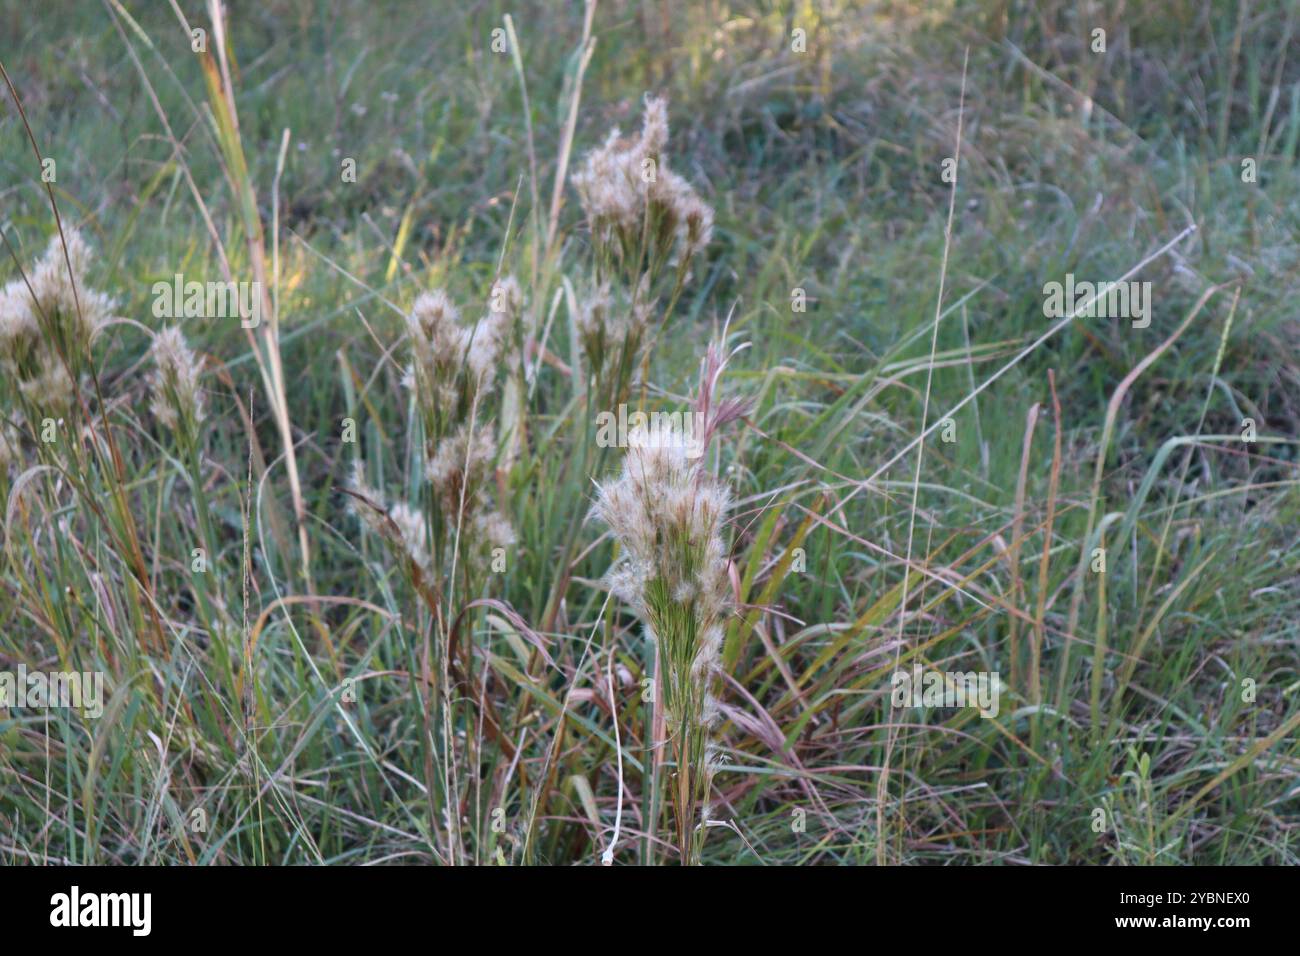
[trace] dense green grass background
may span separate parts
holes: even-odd
[[[652,397],[667,407],[690,392],[703,346],[729,319],[730,344],[751,343],[728,370],[726,389],[756,401],[748,423],[727,432],[717,464],[737,495],[733,552],[748,608],[733,627],[722,749],[706,863],[1296,863],[1300,807],[1300,543],[1295,463],[1300,426],[1296,153],[1300,137],[1300,10],[1294,2],[646,3],[600,3],[574,140],[575,161],[614,125],[634,128],[647,90],[670,97],[672,162],[717,209],[717,233],[651,363]],[[132,624],[141,601],[91,500],[115,479],[34,480],[42,505],[17,521],[9,475],[0,611],[0,664],[106,670],[115,698],[104,719],[0,710],[0,857],[7,861],[282,863],[440,860],[448,816],[432,777],[418,632],[393,622],[416,604],[381,548],[361,534],[338,488],[358,455],[391,493],[411,492],[398,307],[433,285],[482,303],[500,264],[522,277],[542,317],[587,244],[573,192],[566,189],[555,262],[539,262],[531,228],[545,220],[584,28],[581,3],[233,2],[229,6],[236,100],[250,177],[268,227],[281,137],[291,131],[279,185],[281,349],[309,519],[314,592],[375,605],[273,603],[308,591],[271,525],[292,519],[277,435],[247,339],[233,322],[188,322],[185,334],[210,357],[206,487],[221,544],[212,573],[216,611],[198,614],[188,569],[195,496],[143,408],[145,333],[122,325],[97,348],[108,422],[126,453],[124,486],[170,646],[150,648]],[[528,448],[502,481],[521,542],[508,570],[486,588],[549,640],[556,668],[541,668],[500,613],[474,612],[475,672],[511,729],[511,750],[474,744],[473,710],[463,709],[457,810],[469,862],[595,862],[610,839],[619,789],[605,664],[613,650],[627,788],[618,863],[672,858],[641,838],[645,644],[634,621],[615,608],[598,628],[609,548],[582,518],[616,451],[579,468],[585,419],[563,305],[528,404]],[[240,221],[211,131],[201,66],[169,4],[0,3],[0,53],[43,153],[56,160],[59,210],[100,249],[93,284],[119,297],[120,313],[152,327],[151,285],[174,274],[221,278],[187,173],[240,271],[246,267]],[[1194,222],[1198,231],[1140,273],[1154,288],[1152,326],[1082,318],[1029,354],[954,416],[956,442],[925,441],[913,513],[914,451],[839,508],[855,487],[1046,330],[1042,286],[1053,279],[1115,279]],[[0,185],[5,233],[25,264],[45,246],[54,222],[22,124],[8,101],[0,119]],[[995,721],[964,711],[890,709],[894,656],[946,670],[1016,672]],[[932,380],[928,374],[950,192],[939,165],[956,150],[963,58],[968,54],[960,165]],[[1076,575],[1088,528],[1109,515],[1104,605],[1097,574]],[[249,606],[242,585],[250,399],[256,439]],[[528,110],[514,62],[489,46],[506,13],[518,36]],[[1156,362],[1126,383],[1214,285],[1221,286]],[[908,615],[896,615],[911,527]],[[339,704],[339,682],[361,676],[358,704]],[[1043,633],[1037,698],[1027,649]],[[244,623],[267,613],[246,663]],[[345,417],[359,422],[360,445],[340,442]],[[1261,442],[1240,442],[1244,417],[1256,420]],[[206,25],[202,5],[185,0],[185,18]],[[1026,454],[1026,420],[1035,402],[1041,410]],[[346,157],[356,159],[357,183],[340,181]]]

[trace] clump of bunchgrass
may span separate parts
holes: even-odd
[[[486,591],[488,560],[513,544],[516,536],[509,518],[495,506],[501,440],[496,433],[502,402],[498,382],[522,367],[517,352],[524,305],[522,289],[508,276],[493,284],[486,312],[478,321],[464,322],[461,309],[444,289],[418,295],[405,319],[410,356],[402,381],[412,396],[414,441],[411,446],[420,467],[409,483],[408,500],[393,500],[366,480],[364,464],[356,460],[348,488],[351,510],[400,563],[420,601],[412,617],[417,632],[429,636],[419,665],[432,683],[429,719],[442,729],[434,734],[430,761],[447,774],[439,821],[447,860],[458,860],[463,852],[456,812],[461,744],[451,728],[463,719],[461,707],[472,697],[482,719],[496,726],[470,677],[472,659],[456,659],[455,635],[464,614]]]
[[[405,318],[411,356],[402,382],[413,392],[421,426],[424,472],[428,567],[439,567],[448,575],[458,563],[466,573],[482,569],[482,559],[495,548],[509,547],[515,539],[509,519],[493,505],[492,487],[498,448],[492,424],[500,404],[495,385],[517,362],[518,325],[524,310],[523,292],[514,277],[506,276],[494,282],[485,314],[473,323],[464,322],[460,308],[442,288],[419,295]]]
[[[724,625],[732,606],[727,550],[721,533],[730,504],[729,488],[705,467],[703,455],[691,456],[687,441],[671,442],[639,430],[629,435],[629,446],[619,478],[600,486],[593,513],[610,527],[623,552],[607,574],[608,586],[644,621],[648,638],[656,643],[664,710],[676,769],[670,791],[677,823],[678,846],[683,864],[698,862],[703,831],[696,821],[707,802],[713,771],[710,732],[718,713],[712,690],[719,663]],[[701,453],[720,426],[744,413],[740,402],[713,402],[717,380],[725,364],[712,346],[704,360],[696,408],[703,424],[698,439]]]

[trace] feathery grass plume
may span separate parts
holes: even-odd
[[[693,193],[681,202],[681,233],[682,255],[688,261],[703,251],[712,240],[714,221],[714,209]]]
[[[730,504],[729,490],[703,466],[703,458],[689,458],[685,442],[664,442],[638,429],[629,436],[629,447],[619,478],[600,487],[593,513],[608,525],[624,551],[606,578],[613,592],[627,603],[645,623],[648,638],[657,642],[663,700],[677,770],[670,790],[678,827],[678,843],[683,863],[697,863],[704,835],[696,820],[706,803],[713,772],[709,736],[718,711],[711,692],[719,661],[724,623],[733,603],[728,576],[728,554],[722,538],[723,523]],[[745,414],[743,401],[714,402],[714,393],[725,362],[711,345],[702,364],[700,389],[694,405],[703,422],[700,438],[704,447],[722,425]]]
[[[67,230],[63,242],[57,234],[51,238],[45,254],[34,269],[30,279],[35,299],[48,318],[60,321],[76,339],[88,344],[111,316],[115,302],[108,296],[89,288],[85,279],[93,257],[90,247],[78,230]],[[70,263],[72,272],[70,277],[68,269]]]
[[[403,502],[388,503],[382,493],[368,484],[365,478],[364,463],[358,460],[354,463],[348,486],[351,496],[349,507],[365,526],[383,540],[394,553],[410,561],[422,572],[429,572],[433,564],[428,549],[428,526],[423,512]]]
[[[461,425],[455,432],[441,440],[426,466],[426,475],[447,513],[454,515],[460,511],[462,500],[469,508],[481,490],[482,484],[487,476],[494,453],[493,442],[483,429],[471,429],[467,422]]]
[[[177,326],[170,326],[155,335],[149,353],[156,366],[149,378],[152,399],[150,408],[157,421],[167,429],[180,433],[187,442],[197,437],[198,426],[206,417],[206,400],[199,383],[202,365]]]
[[[7,362],[17,362],[17,353],[22,346],[34,345],[40,338],[40,326],[31,292],[23,280],[19,278],[6,283],[0,290],[0,345],[3,349],[3,360]]]
[[[460,326],[460,311],[443,289],[420,294],[405,317],[411,348],[411,363],[402,382],[415,391],[421,405],[452,405],[456,399],[454,386],[467,346],[464,331]]]
[[[710,692],[729,604],[726,551],[719,531],[729,504],[728,490],[676,446],[646,442],[640,434],[632,439],[620,478],[601,487],[594,511],[612,530],[625,553],[610,570],[608,580],[613,592],[629,604],[644,622],[648,639],[657,642],[663,703],[677,769],[671,793],[677,821],[678,843],[683,864],[697,862],[700,842],[695,833],[697,810],[705,804],[712,775],[707,742],[716,708]]]
[[[115,304],[111,298],[88,287],[85,278],[93,257],[89,246],[77,230],[66,231],[66,254],[58,234],[52,237],[45,252],[26,277],[13,278],[0,292],[0,369],[12,377],[24,399],[35,405],[57,411],[72,405],[77,379],[89,360],[91,345],[96,335],[111,316]]]
[[[474,520],[476,539],[491,547],[509,548],[517,542],[517,536],[513,525],[507,516],[499,510],[491,510],[475,513]]]
[[[505,313],[492,312],[471,327],[461,325],[461,312],[444,290],[421,293],[405,318],[411,344],[411,362],[403,379],[404,384],[413,389],[433,438],[445,432],[445,422],[465,417],[478,392],[490,390],[494,381],[504,337]]]
[[[26,400],[34,406],[52,411],[61,412],[71,408],[76,391],[74,380],[67,368],[56,356],[46,353],[35,365],[29,375],[18,379],[19,391]]]
[[[602,279],[611,268],[621,271],[633,288],[643,275],[653,284],[666,264],[676,263],[679,286],[693,257],[707,245],[712,235],[713,209],[701,200],[689,182],[669,168],[664,152],[669,134],[666,100],[647,96],[639,137],[623,138],[615,127],[601,146],[589,152],[581,168],[571,177],[589,226],[598,266],[598,277]]]

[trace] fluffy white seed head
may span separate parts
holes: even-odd
[[[468,424],[464,424],[453,433],[440,441],[426,464],[426,476],[441,498],[448,513],[452,515],[459,514],[463,505],[467,514],[474,509],[476,498],[491,464],[495,450],[490,436],[482,429],[471,430]]]
[[[663,98],[646,97],[639,137],[623,138],[615,128],[602,145],[589,152],[572,178],[591,231],[594,244],[611,246],[619,257],[641,247],[642,238],[648,238],[650,259],[666,260],[675,246],[679,263],[689,260],[705,248],[712,236],[713,211],[682,176],[670,169],[664,152],[669,136],[667,105]]]
[[[655,158],[661,155],[667,144],[669,132],[667,102],[665,98],[647,96],[644,104],[641,135],[639,146],[644,155]]]
[[[348,507],[361,520],[363,524],[398,552],[408,558],[424,571],[430,571],[432,560],[427,548],[428,534],[427,522],[423,512],[403,502],[387,504],[382,493],[366,482],[363,462],[355,461],[348,485],[354,493],[364,500],[352,498]]]
[[[149,380],[152,395],[151,410],[158,421],[166,428],[176,430],[182,423],[197,424],[206,418],[205,397],[199,383],[202,366],[178,327],[170,326],[156,334],[149,353],[155,366]]]
[[[616,571],[617,580],[611,582],[640,612],[648,611],[646,587],[658,581],[672,601],[691,606],[709,623],[721,615],[727,602],[726,553],[720,531],[730,501],[726,488],[692,459],[688,459],[685,448],[675,443],[645,442],[635,432],[629,436],[629,448],[620,477],[601,486],[593,512],[611,528],[627,555]]]
[[[58,234],[52,235],[43,257],[31,272],[31,289],[47,317],[53,312],[59,312],[62,320],[77,326],[79,336],[88,344],[112,314],[113,300],[86,285],[86,274],[94,257],[84,237],[74,228],[65,233],[66,255]],[[72,263],[72,275],[67,271]]]
[[[19,390],[26,399],[35,405],[49,409],[65,409],[72,404],[76,390],[73,380],[66,367],[56,356],[46,355],[34,374],[19,381]]]
[[[56,409],[70,405],[76,390],[68,365],[78,371],[89,357],[92,341],[112,316],[113,300],[87,286],[86,275],[93,258],[90,247],[76,230],[66,231],[66,254],[58,234],[52,237],[42,257],[22,276],[9,281],[0,292],[0,369],[17,382],[20,392],[29,400],[45,408]]]
[[[428,537],[427,525],[423,512],[402,502],[396,502],[389,506],[388,516],[397,530],[397,541],[410,559],[417,565],[426,571],[430,568],[431,563],[426,544]]]
[[[78,336],[87,346],[111,315],[113,302],[109,297],[89,288],[86,281],[86,275],[93,258],[92,251],[78,230],[66,230],[66,252],[58,234],[52,237],[44,255],[37,263],[29,277],[36,302],[49,321],[61,321],[73,327]]]
[[[502,512],[494,510],[475,516],[475,525],[478,537],[490,547],[508,548],[516,543],[516,535],[513,525]]]
[[[24,281],[20,278],[9,281],[0,291],[0,347],[7,356],[14,351],[18,343],[25,340],[36,340],[40,334],[40,327],[34,307],[32,295]]]
[[[402,379],[404,385],[415,390],[422,403],[429,407],[451,408],[460,396],[472,396],[475,392],[490,388],[495,378],[507,326],[512,314],[509,309],[522,307],[522,295],[516,283],[513,289],[506,287],[501,298],[504,308],[500,311],[491,311],[471,327],[461,325],[461,312],[443,289],[423,293],[416,300],[405,319],[411,346],[411,363]]]

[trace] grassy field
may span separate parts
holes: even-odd
[[[0,670],[102,674],[102,708],[0,706],[0,859],[6,863],[333,864],[1295,864],[1300,853],[1300,502],[1296,493],[1300,416],[1299,5],[1293,2],[830,2],[370,3],[336,0],[230,3],[0,2],[0,60],[11,83],[0,118],[5,290],[0,299]],[[698,460],[603,441],[597,423],[624,411],[698,412],[711,433]],[[1149,282],[1149,320],[1046,313],[1046,283]],[[895,701],[896,672],[998,675],[998,712]],[[258,324],[231,308],[186,310],[167,296],[175,282],[250,283]]]

